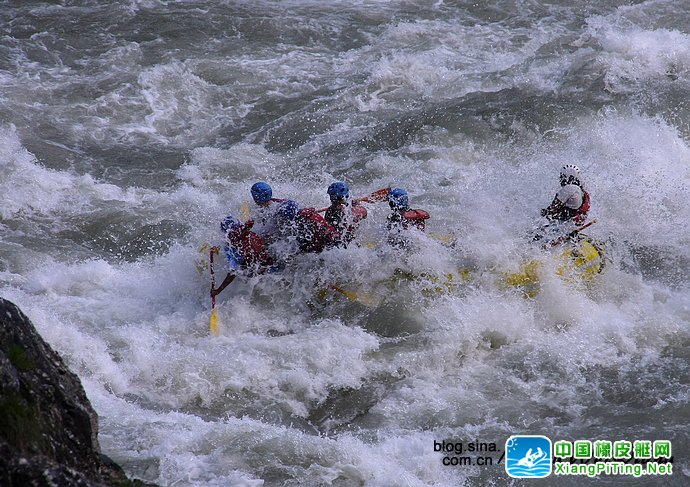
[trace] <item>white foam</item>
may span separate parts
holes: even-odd
[[[690,70],[690,36],[680,31],[664,29],[650,29],[646,26],[637,25],[627,22],[611,22],[611,19],[598,17],[589,20],[590,31],[600,44],[603,50],[597,57],[597,61],[605,67],[605,81],[607,89],[615,93],[628,93],[636,91],[651,82],[663,82],[672,78],[678,83],[690,81],[688,74]]]
[[[609,416],[598,411],[632,399],[610,397],[609,375],[621,388],[636,371],[652,382],[667,380],[661,367],[688,333],[687,283],[648,278],[626,259],[635,247],[650,248],[679,259],[688,256],[690,150],[682,134],[666,121],[620,108],[574,115],[548,132],[516,122],[514,138],[474,137],[459,118],[458,128],[424,127],[397,151],[360,152],[357,144],[394,110],[402,118],[430,101],[457,100],[471,92],[492,92],[518,86],[550,95],[557,93],[570,69],[593,58],[591,45],[557,15],[536,28],[513,29],[505,22],[465,25],[455,19],[383,22],[385,15],[366,2],[354,9],[377,26],[367,26],[370,43],[344,52],[325,52],[318,42],[299,49],[288,42],[226,57],[164,62],[141,69],[142,46],[131,42],[104,53],[95,64],[137,73],[137,82],[75,109],[92,113],[69,127],[74,134],[105,143],[194,145],[173,186],[143,190],[104,184],[87,175],[47,168],[26,150],[13,127],[0,131],[0,212],[4,242],[0,294],[19,304],[82,380],[100,416],[102,448],[131,471],[163,485],[260,485],[289,478],[300,484],[445,485],[498,480],[484,469],[442,467],[432,441],[451,438],[501,442],[517,429],[574,434]],[[298,257],[282,274],[238,279],[217,298],[220,337],[210,336],[210,274],[195,270],[202,244],[222,244],[218,223],[229,212],[239,215],[254,180],[268,180],[277,195],[319,208],[327,205],[326,186],[335,179],[346,179],[355,197],[389,186],[406,187],[413,207],[429,210],[428,233],[455,234],[459,244],[451,248],[417,233],[411,237],[416,250],[405,256],[385,246],[386,203],[371,204],[360,234],[369,245]],[[547,260],[540,293],[532,300],[501,284],[501,276],[530,258],[548,258],[524,238],[558,188],[557,172],[564,163],[579,164],[592,197],[593,236],[611,240],[608,268],[591,286],[574,285],[554,276],[556,264]],[[623,93],[665,80],[670,69],[685,83],[687,35],[668,30],[618,27],[615,15],[589,20],[587,31],[604,49],[596,58],[612,91]],[[99,211],[119,210],[135,225],[169,219],[187,228],[163,250],[127,263],[110,257],[75,260],[69,250],[35,244],[34,224],[58,231]],[[257,101],[298,101],[297,115],[344,112],[301,148],[281,153],[247,141],[219,147],[198,145],[241,122]],[[654,410],[686,404],[681,386],[658,398]],[[332,282],[381,304],[375,308],[327,289]],[[342,144],[357,146],[343,163],[323,151]],[[561,56],[543,55],[569,35],[579,39]],[[143,0],[131,3],[131,13],[168,5]],[[391,279],[397,267],[416,275]],[[318,411],[330,407],[334,414],[319,422]],[[360,392],[371,404],[349,404]],[[473,276],[464,284],[460,272],[470,266]],[[264,131],[292,120],[290,113]]]
[[[0,129],[0,138],[2,142],[0,150],[0,191],[3,195],[0,212],[4,219],[11,219],[23,214],[37,214],[42,215],[79,213],[87,210],[93,205],[111,202],[137,204],[142,195],[131,189],[122,189],[114,185],[96,182],[89,174],[79,176],[68,172],[53,170],[45,167],[29,152],[22,145],[14,126]]]

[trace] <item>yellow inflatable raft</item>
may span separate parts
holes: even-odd
[[[575,283],[581,282],[588,283],[598,275],[603,270],[605,263],[602,246],[584,236],[579,239],[565,244],[555,256],[556,262],[556,274],[568,282]],[[533,259],[522,264],[518,272],[509,273],[504,276],[504,282],[509,286],[521,289],[526,297],[535,297],[540,291],[540,275],[545,265],[543,261]]]

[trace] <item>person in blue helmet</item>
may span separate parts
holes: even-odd
[[[277,204],[275,215],[275,221],[279,238],[287,238],[295,235],[295,225],[294,220],[299,210],[299,206],[294,200],[285,200]]]
[[[324,216],[325,220],[335,229],[338,234],[338,244],[345,247],[355,238],[355,232],[361,221],[367,217],[367,210],[362,206],[354,202],[348,207],[349,191],[348,184],[338,181],[333,183],[328,187],[327,192],[332,205],[327,208]]]
[[[284,263],[297,253],[317,253],[337,245],[339,241],[339,234],[315,208],[300,208],[293,200],[286,200],[278,204],[275,215],[275,219],[278,238],[276,242],[271,245],[271,250],[278,255],[279,262]]]
[[[273,197],[272,187],[267,183],[263,181],[260,181],[253,184],[250,189],[250,192],[256,204],[260,206],[267,206],[274,201],[277,201]]]
[[[291,200],[273,198],[273,192],[271,186],[265,182],[261,181],[253,184],[250,190],[254,201],[259,206],[255,213],[254,218],[250,219],[247,223],[253,231],[262,238],[266,246],[271,246],[285,236],[289,229],[284,227],[288,221],[285,218],[285,211],[289,212],[294,209],[294,213],[296,214],[297,203]]]
[[[425,221],[431,217],[427,211],[420,209],[410,209],[409,204],[409,196],[406,190],[399,188],[393,188],[388,192],[387,199],[392,212],[387,218],[387,229],[389,232],[388,242],[392,245],[398,247],[404,247],[408,244],[404,237],[403,233],[409,229],[413,228],[421,231],[425,231]]]
[[[254,216],[248,223],[253,227],[253,231],[267,241],[273,240],[275,231],[275,213],[276,207],[273,203],[278,203],[284,201],[279,199],[273,198],[273,192],[271,186],[262,180],[253,184],[250,189],[252,197],[258,208]]]
[[[233,216],[229,215],[221,222],[221,231],[225,234],[226,240],[223,250],[227,260],[227,268],[228,272],[222,283],[218,287],[211,290],[211,295],[216,296],[230,284],[240,272],[250,275],[261,274],[275,270],[274,261],[267,252],[263,241],[257,234],[251,231],[251,225],[243,224]]]
[[[304,253],[319,253],[327,249],[332,248],[338,245],[340,241],[340,235],[330,223],[314,208],[303,208],[298,211],[295,221],[297,230],[296,233],[296,240],[300,251]]]
[[[277,204],[274,218],[275,226],[275,230],[274,239],[270,246],[270,252],[274,257],[277,263],[283,266],[296,254],[299,252],[298,244],[299,228],[297,217],[300,210],[298,204],[292,200],[285,200]]]

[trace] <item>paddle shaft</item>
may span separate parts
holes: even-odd
[[[391,187],[387,187],[378,190],[374,192],[368,196],[354,200],[356,202],[377,202],[384,201],[387,197],[387,196],[390,191]]]
[[[368,196],[363,197],[352,200],[352,205],[356,205],[362,202],[366,202],[371,203],[383,201],[386,199],[387,195],[391,188],[387,187],[378,190],[372,193]],[[329,208],[323,208],[316,211],[320,212],[324,212]]]
[[[572,236],[582,231],[597,222],[597,220],[593,220],[577,228],[568,234],[558,238],[552,241],[549,246],[553,247],[562,243]]]
[[[348,291],[336,285],[332,284],[328,286],[328,287],[333,290],[338,292],[344,295],[349,299],[353,301],[357,301],[357,296],[356,292]]]
[[[211,298],[212,309],[215,308],[216,301],[216,297],[213,292],[215,288],[214,260],[214,254],[218,252],[218,248],[212,247],[209,252],[209,266],[211,278],[211,288],[210,292]]]

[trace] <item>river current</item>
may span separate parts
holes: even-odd
[[[551,474],[547,485],[687,485],[690,481],[690,374],[690,8],[685,0],[328,1],[7,0],[0,3],[0,295],[18,304],[81,380],[100,418],[100,445],[129,475],[168,486],[446,486],[523,485],[505,473],[505,443],[511,435],[543,435],[553,440],[672,441],[674,474],[656,477],[602,475],[594,479]],[[269,181],[276,196],[317,208],[328,206],[327,186],[336,179],[346,181],[355,197],[394,185],[408,189],[412,206],[430,212],[426,235],[415,235],[413,249],[403,256],[385,243],[386,203],[371,204],[355,246],[297,257],[282,273],[238,279],[218,297],[220,336],[211,336],[207,245],[222,245],[219,223],[229,212],[241,217],[251,199],[249,188],[257,180]],[[605,246],[606,268],[589,283],[560,278],[546,263],[539,292],[529,297],[501,280],[527,259],[549,257],[527,237],[557,190],[559,168],[577,163],[592,201],[590,236]],[[462,452],[435,451],[439,442],[463,446]]]

